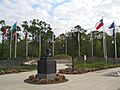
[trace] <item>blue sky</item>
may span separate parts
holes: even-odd
[[[120,0],[0,0],[0,20],[4,19],[6,22],[6,24],[13,25],[17,20],[17,23],[20,25],[24,19],[28,21],[33,19],[36,18],[51,24],[51,26],[56,35],[58,35],[62,33],[65,33],[65,31],[70,31],[74,26],[79,25],[85,29],[90,30],[88,31],[95,30],[95,24],[103,17],[105,28],[106,31],[108,31],[108,28],[107,28],[114,20],[116,24],[116,25],[120,25],[120,4]]]

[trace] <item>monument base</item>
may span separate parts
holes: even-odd
[[[54,80],[56,76],[56,74],[38,74],[38,78],[47,79]]]
[[[40,78],[47,79],[54,79],[56,76],[56,62],[53,57],[44,57],[39,59],[41,60],[39,61],[38,62],[38,71],[37,69],[38,78],[39,78],[42,79]]]

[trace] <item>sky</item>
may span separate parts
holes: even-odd
[[[116,25],[120,25],[120,0],[0,0],[0,20],[5,20],[6,22],[6,24],[13,25],[16,21],[20,26],[21,22],[26,20],[29,21],[35,18],[36,19],[38,19],[50,24],[53,29],[54,33],[57,35],[62,34],[60,33],[65,33],[66,31],[70,31],[74,26],[79,25],[83,28],[89,31],[94,30],[95,30],[95,24],[103,17],[104,26],[106,31],[109,29],[107,27],[114,21]]]

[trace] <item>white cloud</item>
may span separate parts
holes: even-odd
[[[59,17],[65,16],[63,17],[68,17],[69,19],[65,24],[66,26],[64,28],[68,26],[68,27],[71,26],[71,28],[75,25],[80,24],[83,28],[88,29],[89,27],[89,29],[91,28],[92,29],[95,25],[101,18],[103,15],[105,26],[106,27],[112,23],[113,21],[113,20],[117,23],[119,20],[119,16],[120,12],[118,11],[120,7],[119,6],[117,3],[119,3],[119,1],[115,2],[117,1],[109,0],[86,0],[88,1],[84,0],[74,0],[71,2],[69,2],[57,7],[54,11],[54,12],[56,16],[57,18],[58,16],[58,21],[54,21],[54,23],[59,21]],[[63,28],[62,26],[61,29]],[[118,24],[120,24],[119,22]],[[60,26],[59,27],[60,29]]]
[[[30,20],[34,18],[39,18],[41,20],[47,21],[49,16],[49,13],[48,15],[47,10],[39,8],[34,9],[31,5],[32,5],[32,1],[28,3],[28,0],[24,1],[24,2],[21,0],[20,0],[16,2],[16,0],[12,0],[11,2],[8,0],[7,5],[6,6],[6,2],[7,0],[4,0],[3,3],[0,3],[4,5],[0,6],[1,10],[0,11],[3,13],[0,13],[1,18],[0,19],[5,19],[6,21],[7,22],[11,24],[17,21],[19,24],[24,20]],[[8,3],[9,1],[9,5]]]

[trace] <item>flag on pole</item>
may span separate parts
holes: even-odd
[[[17,32],[17,23],[15,23],[12,28],[13,35],[12,38],[14,39],[16,37],[17,33],[16,30]]]
[[[103,21],[103,17],[96,25],[96,30],[100,29],[104,24]]]
[[[117,50],[116,39],[116,35],[115,26],[114,22],[110,25],[109,29],[112,29],[113,31],[113,39],[112,43],[114,44],[114,50],[115,58],[117,58]]]
[[[17,28],[17,24],[16,22],[13,26],[13,30],[16,30]]]
[[[15,52],[14,50],[15,53],[14,58],[16,58],[17,52],[17,31],[16,33],[17,29],[17,24],[16,22],[13,26],[13,30],[12,28],[13,32],[13,34],[15,41]]]
[[[110,25],[109,29],[113,29],[113,37],[115,34],[115,27],[114,22]]]

